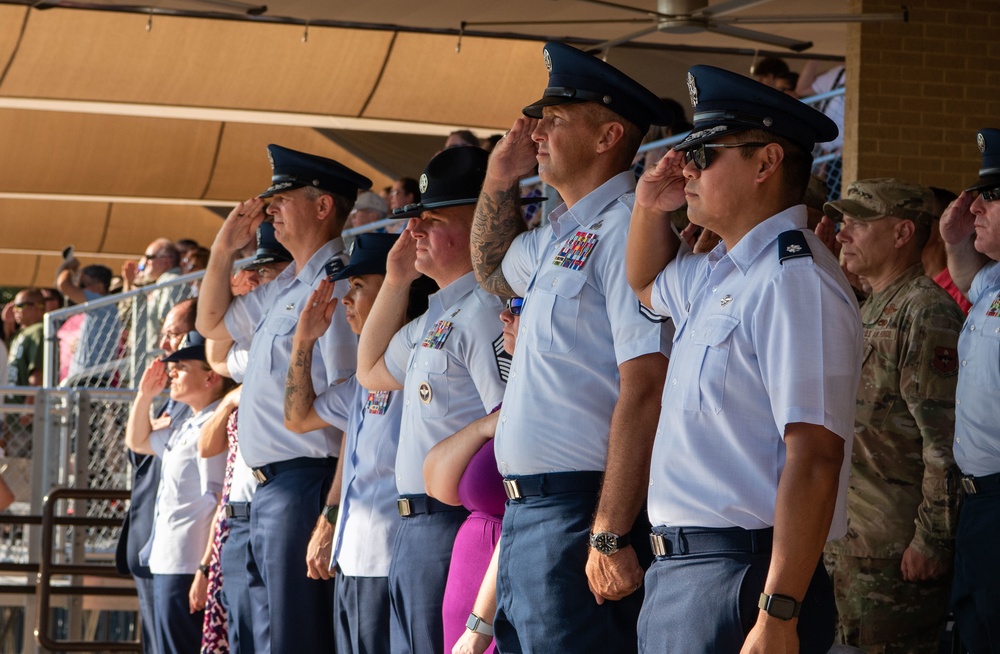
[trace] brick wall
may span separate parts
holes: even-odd
[[[844,174],[845,185],[859,178],[898,177],[926,185],[944,187],[957,192],[976,179],[980,155],[975,143],[975,132],[982,127],[1000,127],[1000,3],[995,0],[905,0],[910,12],[910,22],[860,23],[848,26]],[[899,11],[900,3],[886,0],[852,0],[852,11],[867,13]]]

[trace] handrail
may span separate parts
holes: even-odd
[[[96,642],[50,639],[50,598],[54,594],[89,595],[134,595],[134,588],[85,587],[73,585],[55,589],[50,586],[52,575],[75,575],[92,574],[104,576],[120,576],[115,568],[105,565],[89,564],[52,564],[54,536],[54,526],[70,518],[65,516],[55,517],[55,506],[61,500],[70,499],[123,500],[130,498],[130,493],[126,490],[71,488],[57,488],[49,493],[44,500],[42,516],[42,537],[37,586],[37,603],[35,637],[40,646],[49,650],[70,652],[119,651],[142,652],[142,644],[138,641]],[[107,518],[74,518],[74,520],[102,522],[112,520]]]

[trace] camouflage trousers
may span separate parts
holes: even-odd
[[[824,561],[832,580],[838,614],[836,642],[862,649],[868,654],[936,654],[940,651],[939,640],[948,614],[951,576],[927,582],[907,582],[902,579],[899,558],[883,559],[863,558],[826,553]]]

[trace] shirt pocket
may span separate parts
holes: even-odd
[[[960,374],[969,374],[976,387],[992,391],[1000,391],[1000,318],[989,317],[973,324],[971,316],[963,326],[961,340],[969,346],[960,348]]]
[[[537,331],[536,346],[539,351],[557,353],[567,353],[576,345],[578,318],[580,311],[582,290],[587,280],[587,273],[560,268],[543,277],[536,285],[529,301],[533,305],[537,303],[537,307],[532,307],[531,312],[542,319],[537,323],[532,323],[533,327]]]
[[[268,317],[264,324],[263,332],[269,344],[262,352],[262,368],[269,371],[271,375],[286,375],[289,363],[289,358],[291,351],[291,339],[297,323],[297,315],[290,315],[281,314]]]
[[[696,349],[700,363],[696,382],[689,385],[685,403],[685,409],[691,411],[718,413],[722,411],[725,397],[727,368],[732,344],[732,335],[740,322],[737,318],[727,315],[707,316],[699,325],[687,325],[692,331],[690,342],[687,346]]]
[[[441,352],[439,356],[419,357],[415,363],[416,367],[413,376],[416,381],[416,400],[420,405],[420,415],[424,418],[440,418],[446,416],[449,410],[448,357]]]

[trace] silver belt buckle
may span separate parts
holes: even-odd
[[[505,478],[503,482],[506,494],[509,500],[515,500],[520,499],[523,497],[521,493],[517,479],[509,479]]]
[[[963,489],[967,494],[977,494],[978,490],[974,478],[970,476],[966,476],[961,478],[960,482]]]
[[[401,517],[409,517],[412,513],[412,509],[410,499],[405,497],[397,499],[397,508],[399,513]]]
[[[267,475],[260,469],[256,468],[252,470],[252,474],[256,481],[260,484],[264,484],[268,479]]]
[[[667,550],[666,543],[667,542],[665,537],[659,534],[651,533],[649,537],[652,551],[655,556],[668,556],[669,554]]]

